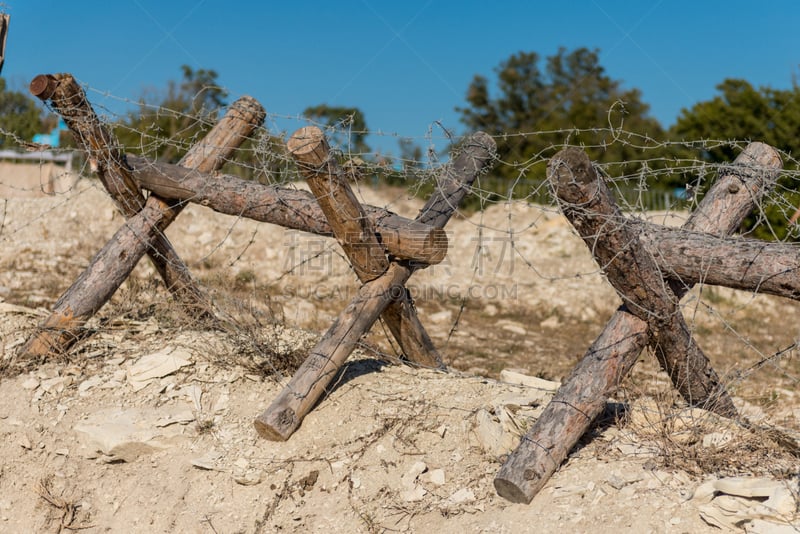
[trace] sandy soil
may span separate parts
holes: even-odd
[[[331,240],[228,217],[191,205],[167,233],[229,324],[221,332],[205,329],[175,308],[146,260],[90,323],[90,333],[62,358],[47,362],[20,362],[15,352],[49,308],[123,221],[93,181],[84,180],[67,193],[43,198],[0,200],[0,345],[4,373],[0,387],[0,532],[114,531],[125,532],[715,532],[714,519],[727,509],[731,528],[778,533],[797,523],[800,364],[795,350],[756,364],[795,342],[796,303],[717,288],[696,289],[685,301],[685,315],[719,371],[727,374],[737,404],[755,425],[749,430],[683,407],[648,353],[590,433],[530,505],[511,504],[494,494],[493,478],[504,457],[548,401],[558,383],[526,387],[500,381],[500,370],[511,369],[556,382],[565,376],[595,338],[620,302],[564,219],[551,209],[521,204],[499,205],[450,223],[451,252],[445,262],[414,275],[411,284],[422,319],[451,369],[445,372],[395,365],[396,353],[378,325],[338,378],[336,386],[285,444],[260,440],[251,425],[356,289],[355,279]],[[705,481],[736,476],[785,489],[789,496],[775,512],[776,499],[699,491]],[[420,205],[403,191],[362,189],[358,194],[366,201],[412,217]],[[730,487],[748,486],[739,478]],[[680,224],[680,213],[667,222]]]

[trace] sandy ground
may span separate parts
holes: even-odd
[[[495,494],[492,481],[504,457],[542,409],[557,386],[595,338],[619,302],[566,221],[554,210],[520,204],[502,205],[453,221],[448,228],[452,248],[446,262],[414,275],[411,284],[422,320],[452,369],[444,372],[395,365],[395,351],[378,324],[340,375],[334,388],[285,444],[260,440],[251,425],[358,286],[333,241],[222,215],[191,205],[167,233],[229,323],[221,332],[204,329],[175,308],[146,260],[89,325],[91,333],[58,361],[26,363],[15,358],[17,348],[122,221],[95,182],[84,180],[66,193],[35,199],[0,200],[0,347],[5,374],[0,383],[0,532],[27,532],[222,532],[718,532],[720,527],[757,532],[789,532],[800,523],[797,510],[800,364],[795,351],[753,366],[796,341],[796,303],[717,288],[696,289],[686,300],[685,315],[720,372],[728,374],[737,405],[755,424],[749,430],[683,407],[648,353],[598,423],[530,505],[511,504]],[[360,190],[363,200],[413,217],[420,204],[400,190]],[[499,379],[504,368],[549,380],[522,387]],[[721,478],[728,482],[709,492],[703,484]],[[769,498],[752,489],[753,480],[768,488]]]

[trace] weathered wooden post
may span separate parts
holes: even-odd
[[[615,314],[579,364],[565,381],[545,410],[501,468],[495,479],[495,487],[499,495],[513,502],[529,503],[545,484],[603,408],[608,397],[630,371],[644,347],[651,341],[647,318],[641,319],[642,309],[635,315],[624,304]],[[775,184],[781,164],[780,157],[774,149],[761,143],[752,143],[737,159],[732,166],[726,169],[684,226],[686,230],[702,231],[718,235],[730,235],[767,190]],[[572,178],[570,170],[561,167],[566,159],[580,168],[574,171],[591,176],[591,164],[575,153],[559,160],[550,170],[555,179],[563,178],[569,187]],[[682,295],[686,290],[685,285],[676,296]],[[664,291],[654,279],[658,291]]]
[[[796,243],[767,242],[756,239],[724,239],[704,233],[683,231],[652,225],[642,225],[641,236],[646,247],[651,253],[665,276],[680,287],[702,283],[706,285],[721,286],[763,294],[769,294],[800,301],[800,246]]]
[[[436,228],[443,229],[470,189],[476,178],[489,169],[496,155],[496,145],[492,137],[483,132],[478,132],[465,139],[459,150],[436,178],[436,189],[416,217],[414,221],[432,225]],[[404,296],[391,302],[382,316],[405,356],[411,361],[429,366],[441,365],[442,359],[425,330],[420,323],[411,299]],[[416,262],[411,264],[414,270],[421,266]]]
[[[76,340],[84,323],[104,305],[127,277],[144,254],[149,252],[154,262],[160,262],[162,277],[166,282],[180,278],[181,295],[189,295],[188,305],[195,307],[202,294],[193,290],[194,284],[179,257],[177,265],[173,261],[177,256],[162,231],[175,219],[182,209],[181,205],[169,203],[152,194],[135,214],[132,209],[126,212],[127,219],[120,230],[93,259],[87,268],[57,302],[50,316],[40,325],[38,330],[17,352],[24,357],[39,357],[64,351]],[[69,100],[79,108],[63,111],[72,117],[68,123],[76,135],[93,147],[89,157],[106,157],[105,170],[98,170],[108,190],[115,190],[118,204],[129,207],[143,199],[127,165],[117,148],[101,145],[108,140],[115,142],[96,116],[72,77],[61,77],[62,84],[46,76],[38,76],[32,83],[32,92],[43,98],[51,98],[60,111]],[[203,171],[212,171],[221,168],[225,161],[265,118],[265,112],[258,102],[249,97],[243,97],[235,102],[224,116],[201,141],[193,146],[181,160],[181,164]],[[119,187],[120,182],[132,184],[127,188]],[[200,316],[209,311],[204,304]]]

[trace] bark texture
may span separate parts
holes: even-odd
[[[494,483],[499,495],[513,502],[529,503],[544,486],[594,420],[601,412],[606,401],[635,364],[642,350],[650,341],[647,323],[622,306],[613,316],[599,337],[592,345],[514,452],[510,455],[497,474]],[[684,226],[685,230],[701,231],[722,236],[731,234],[767,191],[775,184],[781,164],[777,151],[761,143],[751,143],[730,168],[724,170],[712,188]],[[676,289],[682,293],[689,289],[685,284]]]

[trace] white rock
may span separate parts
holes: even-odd
[[[196,418],[193,411],[188,407],[174,407],[174,409],[167,409],[164,415],[154,422],[155,426],[161,428],[175,424],[187,424],[195,420]]]
[[[479,444],[487,454],[496,457],[509,452],[514,448],[514,441],[513,436],[505,432],[503,427],[487,409],[481,409],[477,412],[474,431]]]
[[[424,462],[418,461],[413,464],[410,468],[401,478],[401,482],[403,486],[410,489],[414,487],[417,480],[419,476],[427,470],[427,466]]]
[[[28,436],[23,434],[20,437],[17,441],[17,444],[21,447],[27,450],[31,450],[32,446],[32,444]]]
[[[214,404],[212,411],[216,414],[221,414],[228,410],[229,406],[230,396],[226,393],[222,393],[219,397]]]
[[[702,445],[705,448],[711,448],[720,449],[733,440],[733,433],[729,431],[725,431],[721,432],[713,432],[703,436]]]
[[[251,486],[259,484],[262,480],[262,474],[260,470],[254,469],[248,469],[242,474],[234,474],[233,478],[236,483],[242,485],[247,486]]]
[[[400,494],[401,499],[406,502],[417,502],[423,499],[427,492],[423,487],[417,485],[411,489],[402,491]]]
[[[546,380],[537,377],[526,375],[509,369],[505,369],[500,372],[500,380],[507,383],[520,385],[540,389],[546,391],[553,392],[557,391],[561,384],[560,383]]]
[[[103,377],[97,376],[93,376],[83,381],[78,385],[78,389],[79,395],[83,396],[92,388],[101,385],[104,381]]]
[[[191,465],[197,468],[205,470],[216,470],[216,462],[222,455],[219,451],[212,450],[202,456],[191,460]]]
[[[445,473],[443,469],[433,469],[428,474],[428,478],[433,485],[440,486],[445,485],[446,479]]]
[[[180,429],[169,426],[162,428],[157,427],[164,421],[175,417],[175,412],[182,408],[164,407],[158,409],[132,408],[116,408],[101,410],[93,414],[83,422],[72,427],[85,442],[87,448],[101,453],[117,461],[131,462],[143,455],[169,447],[174,440],[183,439]]]
[[[734,530],[740,525],[751,521],[762,520],[766,529],[759,532],[780,532],[779,528],[786,524],[787,519],[795,515],[797,504],[788,483],[764,478],[732,477],[716,480],[711,480],[701,485],[695,492],[693,500],[699,503],[698,509],[702,518],[707,522],[718,527]]]
[[[554,315],[540,322],[539,325],[542,328],[551,329],[555,329],[562,325],[558,317]]]
[[[502,325],[502,329],[506,331],[514,333],[520,335],[527,335],[527,330],[522,324],[509,322]]]
[[[29,378],[22,382],[21,386],[23,389],[31,391],[39,387],[40,382],[37,378],[33,377],[29,377]]]
[[[428,320],[434,323],[447,323],[452,321],[452,310],[444,310],[439,312],[428,315]]]
[[[471,502],[475,500],[475,496],[473,491],[468,488],[462,488],[451,495],[448,499],[448,501],[454,504],[463,504]]]
[[[183,387],[180,390],[181,394],[186,395],[193,405],[195,410],[199,412],[202,411],[202,398],[203,392],[201,387],[195,384],[191,384]]]
[[[798,531],[797,524],[777,524],[777,523],[760,519],[753,519],[746,527],[746,532],[749,534],[797,534]]]
[[[190,360],[191,354],[188,350],[180,348],[167,347],[158,352],[144,356],[128,369],[127,375],[128,381],[136,392],[148,385],[150,380],[167,376],[184,367],[193,364]]]
[[[66,386],[72,384],[72,377],[56,377],[48,379],[43,380],[40,384],[41,389],[47,392],[51,392],[62,393]]]

